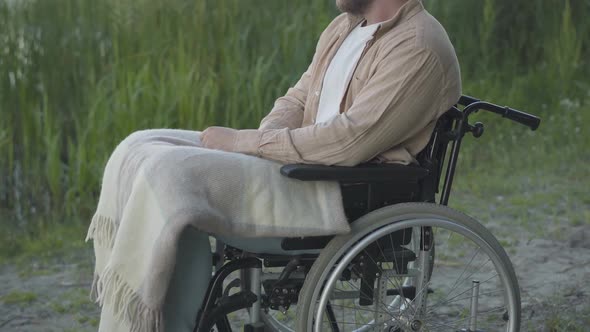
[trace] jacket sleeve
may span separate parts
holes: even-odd
[[[381,59],[348,110],[327,122],[296,129],[287,128],[270,130],[243,130],[238,133],[235,147],[236,151],[278,161],[284,163],[302,163],[351,166],[370,160],[375,156],[403,142],[417,133],[434,120],[440,111],[445,87],[444,73],[436,56],[429,50],[412,48],[399,51],[393,51]]]

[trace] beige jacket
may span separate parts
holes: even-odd
[[[362,19],[348,14],[341,14],[333,20],[321,35],[312,62],[295,86],[289,89],[286,95],[276,100],[274,107],[262,121],[258,130],[239,130],[235,143],[235,151],[287,163],[299,163],[353,166],[363,162],[397,162],[407,164],[415,161],[415,157],[427,144],[437,118],[458,101],[461,93],[461,85],[459,65],[454,49],[443,27],[424,8],[420,0],[409,0],[393,18],[383,23],[368,43],[361,56],[340,106],[340,115],[325,123],[315,124],[323,78],[331,60],[346,37]]]

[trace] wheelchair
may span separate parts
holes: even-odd
[[[503,107],[463,95],[457,104],[439,118],[428,144],[417,157],[419,165],[381,164],[363,164],[353,167],[291,164],[281,167],[281,175],[304,181],[339,181],[346,215],[353,230],[347,235],[294,238],[284,238],[280,246],[287,251],[297,251],[297,255],[282,255],[245,252],[218,242],[213,257],[215,272],[196,320],[194,331],[233,331],[227,315],[241,309],[248,309],[249,321],[244,322],[244,331],[400,331],[519,331],[521,314],[519,286],[513,267],[504,249],[487,229],[471,217],[447,207],[462,139],[467,132],[478,138],[484,133],[483,123],[470,124],[467,117],[481,109],[498,114],[536,130],[541,122],[538,117],[507,107]],[[239,273],[232,281],[225,279]]]

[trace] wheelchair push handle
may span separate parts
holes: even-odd
[[[460,104],[465,106],[464,112],[466,117],[471,113],[478,110],[486,110],[503,116],[504,117],[529,127],[533,131],[539,127],[541,120],[540,118],[531,114],[504,106],[499,106],[491,103],[485,102],[469,96],[462,96],[459,101]]]
[[[539,127],[540,123],[540,118],[530,114],[510,108],[505,106],[504,113],[504,117],[529,127],[533,131]]]

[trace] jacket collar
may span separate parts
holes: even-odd
[[[396,26],[408,20],[420,12],[424,10],[421,0],[408,0],[391,19],[383,22],[380,26],[373,37],[378,38],[389,31]],[[365,19],[360,16],[356,16],[351,14],[347,14],[348,22],[349,23],[348,28],[349,32],[362,21]]]

